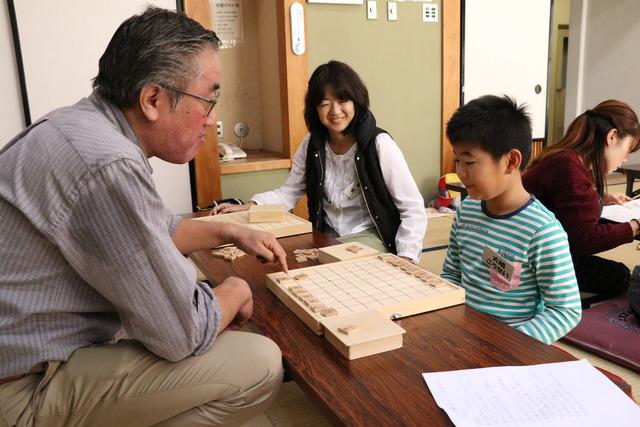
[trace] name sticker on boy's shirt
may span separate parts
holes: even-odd
[[[511,281],[513,274],[514,270],[514,266],[494,251],[489,247],[485,246],[483,250],[483,260],[490,270],[494,270],[501,276],[508,281]]]
[[[502,291],[507,291],[517,289],[520,285],[522,262],[509,262],[486,245],[483,251],[483,260],[488,267],[489,267],[490,279],[491,284]]]

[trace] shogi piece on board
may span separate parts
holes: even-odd
[[[360,243],[355,242],[353,243],[348,243],[325,247],[319,249],[319,262],[322,264],[361,258],[373,255],[377,255],[379,251]]]
[[[284,222],[275,222],[253,223],[249,222],[249,211],[240,211],[226,214],[211,215],[194,218],[194,220],[227,224],[234,224],[257,230],[266,231],[274,234],[276,238],[284,237],[312,232],[312,226],[310,222],[302,218],[296,216],[290,213],[286,213]]]
[[[376,311],[371,310],[340,317],[334,317],[323,320],[325,338],[345,357],[351,360],[383,352],[401,348],[403,344],[403,335],[406,331],[389,319]],[[346,328],[347,334],[341,330]]]
[[[272,204],[267,204],[263,205],[252,205],[249,210],[249,222],[252,223],[279,222],[283,222],[285,219],[285,215],[286,213],[284,205]]]
[[[328,336],[326,321],[336,319],[334,335],[356,340],[346,342],[353,343],[355,350],[350,350],[344,340],[327,338],[345,357],[356,358],[400,347],[403,339],[392,334],[381,336],[366,332],[368,323],[354,320],[348,316],[373,311],[394,326],[398,326],[390,320],[464,303],[465,299],[464,289],[443,279],[436,275],[392,254],[381,254],[367,257],[295,269],[285,273],[271,273],[266,276],[267,287],[298,317],[317,334]],[[340,328],[348,328],[351,324],[358,329],[351,333],[340,332]]]

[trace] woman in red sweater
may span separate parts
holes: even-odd
[[[602,207],[606,204],[620,204],[630,199],[622,193],[605,193],[605,176],[614,171],[626,160],[629,154],[640,148],[640,125],[636,114],[626,103],[608,99],[575,119],[560,142],[545,149],[531,164],[523,176],[523,183],[526,189],[536,197],[549,209],[553,211],[567,233],[579,286],[581,291],[613,296],[623,293],[629,285],[630,271],[624,264],[592,255],[632,241],[640,232],[640,220],[617,224],[600,222]]]

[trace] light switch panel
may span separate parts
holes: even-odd
[[[422,22],[438,22],[438,5],[429,3],[423,3],[422,8]]]
[[[372,20],[376,20],[377,18],[377,2],[374,0],[368,0],[367,3],[367,19]]]
[[[390,21],[395,21],[398,19],[397,12],[397,2],[393,1],[389,1],[388,3],[387,1],[387,19]]]

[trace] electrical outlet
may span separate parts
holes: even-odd
[[[249,133],[249,125],[243,122],[239,122],[234,125],[234,133],[237,137],[242,138],[246,137]]]
[[[222,121],[216,121],[216,128],[217,138],[219,139],[223,138],[224,134],[224,130],[223,123]]]
[[[367,19],[370,20],[376,20],[377,18],[377,4],[375,0],[368,0],[367,3]]]
[[[438,22],[438,4],[423,3],[422,8],[422,22]]]
[[[397,2],[393,1],[389,1],[388,3],[387,1],[387,17],[388,21],[395,21],[398,19],[397,14]]]

